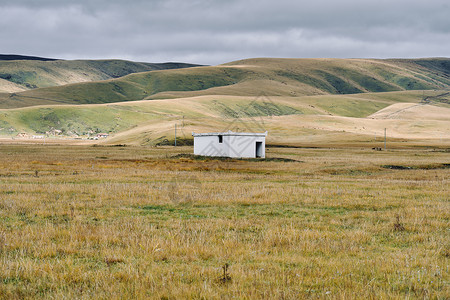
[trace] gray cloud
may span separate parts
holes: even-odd
[[[117,0],[78,0],[0,1],[0,38],[2,42],[0,52],[45,56],[70,59],[81,58],[119,58],[152,62],[171,61],[180,61],[209,64],[217,64],[249,57],[392,57],[417,57],[450,56],[450,7],[447,0],[410,1],[404,0],[318,0],[314,1],[266,0],[232,0],[228,1],[210,0],[146,0],[121,1]]]

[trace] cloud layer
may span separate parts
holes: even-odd
[[[8,1],[0,0],[0,27],[1,53],[34,55],[69,59],[86,58],[117,58],[152,62],[179,61],[206,64],[218,64],[249,57],[370,57],[377,58],[400,57],[423,57],[450,56],[450,5],[447,0],[430,0],[426,1],[410,0],[318,0],[312,1],[270,0],[232,0],[228,1],[210,0],[136,0],[130,1],[108,0],[73,0]]]

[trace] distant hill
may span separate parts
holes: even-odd
[[[58,60],[56,59],[50,58],[46,58],[33,56],[29,56],[10,54],[0,54],[0,61],[5,60],[32,60],[45,61],[49,61]]]
[[[282,59],[260,58],[237,61],[217,66],[187,68],[171,70],[153,70],[159,66],[121,61],[66,61],[45,62],[54,67],[46,73],[55,81],[59,78],[72,78],[79,75],[81,70],[91,70],[83,75],[91,79],[81,78],[76,80],[90,82],[43,88],[7,94],[0,94],[0,107],[6,108],[48,104],[94,104],[141,100],[164,99],[210,95],[254,96],[263,93],[269,96],[283,96],[294,97],[318,95],[330,95],[417,90],[444,90],[450,88],[450,58],[424,59],[403,59],[387,60],[365,59]],[[42,87],[45,76],[35,77],[32,73],[29,77],[40,81]],[[11,73],[15,65],[2,66]],[[0,65],[0,78],[4,78],[5,72]],[[147,68],[153,68],[151,72],[140,72]],[[17,71],[23,78],[28,76],[21,71]],[[97,78],[110,80],[93,81]],[[173,67],[191,66],[181,64]],[[57,76],[51,75],[59,70]],[[35,69],[44,67],[36,65]]]
[[[56,60],[43,58],[19,56],[15,55],[3,55],[3,60],[0,58],[0,92],[19,92],[37,88],[58,86],[68,84],[84,82],[98,81],[121,77],[133,73],[160,70],[192,67],[197,65],[181,63],[144,63],[119,60]]]

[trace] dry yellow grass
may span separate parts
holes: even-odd
[[[331,298],[342,299],[421,298],[446,299],[449,294],[449,162],[448,150],[418,149],[375,151],[357,148],[321,149],[268,148],[267,161],[199,159],[190,156],[173,157],[180,153],[191,153],[191,148],[102,147],[43,145],[3,145],[0,149],[0,298],[19,299],[25,298],[140,299],[220,298],[267,299]],[[274,157],[291,159],[296,161],[273,161]],[[225,274],[222,267],[226,264],[230,265]]]

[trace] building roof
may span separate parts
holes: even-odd
[[[267,136],[267,131],[263,133],[253,133],[237,132],[227,131],[229,132],[225,132],[207,133],[196,133],[192,132],[192,136],[196,137],[203,136],[220,136],[218,135],[227,136]]]

